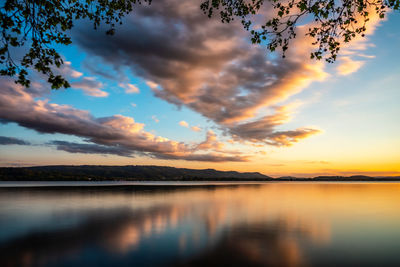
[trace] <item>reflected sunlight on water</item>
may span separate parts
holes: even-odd
[[[256,185],[169,186],[82,188],[0,188],[0,266],[205,266],[216,265],[239,266],[400,266],[400,183],[267,183]]]

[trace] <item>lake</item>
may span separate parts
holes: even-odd
[[[400,183],[273,182],[267,183],[216,183],[212,184],[196,183],[100,183],[91,187],[92,183],[44,183],[39,187],[22,187],[22,183],[4,183],[0,184],[0,266],[251,266],[400,266]]]

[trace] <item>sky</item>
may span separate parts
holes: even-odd
[[[211,168],[220,170],[253,171],[276,177],[281,176],[348,175],[359,174],[382,176],[400,175],[400,106],[398,102],[400,98],[400,54],[396,52],[400,44],[399,15],[391,12],[384,21],[372,16],[365,36],[343,46],[337,61],[332,64],[310,59],[311,41],[302,35],[307,25],[298,27],[298,37],[292,41],[285,58],[278,53],[267,52],[265,45],[251,44],[249,35],[238,22],[223,24],[216,18],[209,18],[200,11],[198,1],[155,1],[149,6],[138,7],[123,20],[123,25],[117,28],[114,36],[105,35],[105,28],[94,30],[89,21],[78,22],[71,32],[73,45],[57,47],[66,62],[57,72],[65,76],[71,83],[71,88],[52,91],[41,75],[31,74],[32,86],[27,88],[17,85],[10,78],[0,77],[0,166],[70,165],[158,165],[200,169]]]

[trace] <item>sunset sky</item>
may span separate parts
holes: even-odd
[[[281,58],[279,53],[268,53],[264,45],[251,45],[249,35],[238,22],[223,24],[216,18],[209,19],[199,10],[199,2],[173,0],[166,3],[155,1],[149,6],[139,7],[126,18],[113,36],[107,36],[102,29],[95,31],[90,23],[78,22],[72,32],[73,45],[59,48],[66,62],[59,71],[71,82],[71,88],[54,91],[37,73],[31,76],[32,86],[27,89],[15,84],[12,79],[0,77],[0,166],[65,165],[91,164],[106,165],[159,165],[192,168],[212,168],[220,170],[254,171],[273,176],[294,175],[298,176],[367,174],[381,176],[400,175],[400,54],[398,50],[400,46],[400,14],[392,13],[383,22],[372,16],[365,39],[359,38],[342,48],[339,59],[333,64],[310,59],[311,41],[302,37],[306,27],[298,27],[299,36],[291,44],[286,58]]]

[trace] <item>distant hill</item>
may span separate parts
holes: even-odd
[[[214,180],[239,180],[243,181],[248,180],[272,180],[272,178],[257,172],[246,172],[242,173],[234,171],[219,171],[212,169],[201,169],[203,170],[157,166],[103,166],[84,165],[80,166],[50,166],[28,167],[0,167],[0,181],[70,181],[95,180],[99,181],[104,180],[151,181],[179,181],[186,180],[190,181],[197,180],[203,180],[207,181]]]
[[[96,166],[92,165],[70,166],[61,165],[57,166],[19,167],[0,167],[0,181],[96,181],[108,181],[112,180],[137,181],[324,181],[400,181],[400,177],[372,177],[360,175],[354,176],[319,176],[311,178],[284,177],[274,178],[255,172],[218,171],[213,169],[195,169],[179,168],[160,166],[136,166],[132,165],[128,166]]]

